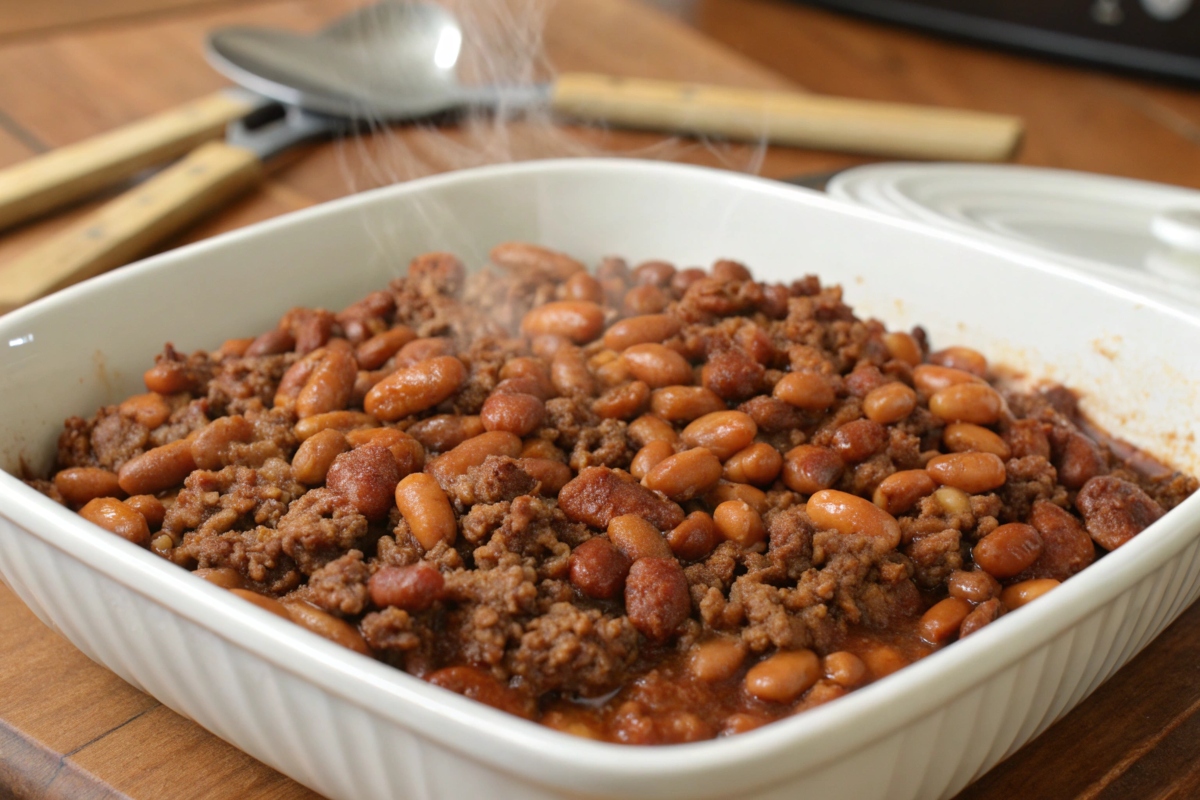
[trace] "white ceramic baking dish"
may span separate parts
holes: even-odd
[[[949,796],[1042,731],[1118,669],[1195,599],[1200,588],[1200,496],[1192,498],[1127,545],[1051,593],[966,640],[832,704],[731,739],[662,748],[633,748],[581,740],[528,723],[429,685],[286,623],[85,522],[8,475],[0,473],[0,575],[36,613],[92,658],[243,750],[329,797],[650,798],[779,797],[928,798]],[[815,193],[725,172],[655,163],[579,160],[503,166],[435,177],[348,198],[165,254],[97,279],[0,318],[0,467],[47,471],[62,420],[139,390],[141,374],[166,340],[187,351],[263,330],[294,304],[338,308],[401,272],[413,254],[447,249],[478,265],[491,245],[508,238],[536,241],[593,262],[607,254],[706,265],[719,256],[741,259],[765,280],[786,280],[812,271],[844,284],[850,304],[893,325],[925,324],[936,344],[966,343],[1035,377],[1053,377],[1084,392],[1084,408],[1102,425],[1187,470],[1200,469],[1195,389],[1200,385],[1200,319],[1054,265],[845,205]]]

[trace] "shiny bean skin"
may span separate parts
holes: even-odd
[[[873,495],[873,503],[894,516],[902,515],[914,507],[918,501],[934,492],[938,485],[925,470],[904,470],[890,475],[881,481]]]
[[[722,471],[721,463],[714,454],[704,447],[696,447],[689,450],[667,457],[650,470],[642,481],[643,485],[653,490],[661,492],[672,499],[681,502],[701,495],[717,484],[720,479]]]
[[[638,450],[631,462],[629,472],[640,481],[656,466],[664,460],[675,454],[675,448],[671,443],[661,440],[653,440]]]
[[[585,344],[597,338],[604,329],[604,310],[598,303],[587,301],[555,301],[536,307],[527,312],[521,322],[521,330],[526,336],[551,335],[561,336],[577,344]]]
[[[812,495],[806,505],[806,513],[820,529],[833,529],[843,534],[862,534],[877,539],[883,551],[894,549],[899,545],[901,536],[899,524],[890,514],[863,498],[843,492],[827,489]]]
[[[545,414],[545,405],[539,398],[529,394],[499,394],[493,393],[484,403],[480,413],[480,420],[487,431],[506,431],[520,437],[527,435],[540,426]]]
[[[335,457],[326,474],[326,485],[328,489],[347,498],[363,516],[370,520],[382,520],[391,508],[393,496],[401,476],[395,457],[386,447],[368,444],[340,454]]]
[[[760,700],[779,703],[789,703],[797,699],[820,679],[822,672],[819,657],[809,649],[791,651],[781,651],[758,663],[748,671],[745,680],[746,691]]]
[[[891,424],[907,418],[915,409],[917,404],[916,392],[910,387],[899,382],[891,382],[872,390],[863,398],[863,410],[868,420],[883,425]]]
[[[661,344],[653,343],[644,343],[630,346],[623,351],[621,357],[626,363],[632,375],[637,379],[644,382],[652,389],[658,389],[669,386],[686,385],[692,383],[693,373],[691,366],[679,353]]]
[[[292,472],[296,480],[308,486],[315,486],[324,483],[329,469],[337,457],[350,449],[350,444],[342,433],[334,429],[326,429],[315,434],[302,442],[292,459]]]
[[[835,432],[831,442],[831,448],[844,462],[853,464],[864,461],[882,450],[888,444],[888,432],[883,426],[868,419],[859,419],[841,425]]]
[[[923,361],[923,355],[920,345],[912,335],[902,332],[890,332],[883,337],[884,344],[892,358],[902,361],[914,367],[918,366]]]
[[[744,502],[760,514],[764,514],[769,510],[769,506],[766,495],[762,490],[748,484],[735,483],[722,480],[711,490],[706,494],[704,499],[706,503],[714,508],[727,501],[737,501]]]
[[[203,568],[194,570],[192,574],[218,587],[229,590],[244,588],[244,582],[240,574],[232,568]]]
[[[965,383],[971,383],[986,385],[984,380],[966,371],[929,364],[922,364],[913,369],[913,381],[917,390],[928,396],[933,394],[940,390],[950,386]]]
[[[783,458],[777,449],[766,443],[760,442],[748,446],[734,454],[725,462],[723,474],[724,479],[738,483],[748,483],[760,486],[770,486],[782,471]]]
[[[131,508],[141,514],[152,531],[161,528],[165,517],[166,509],[162,501],[152,495],[142,494],[126,498],[122,501]]]
[[[970,496],[962,490],[949,486],[940,486],[933,494],[939,505],[946,513],[957,514],[971,513]]]
[[[814,411],[822,411],[832,406],[836,399],[836,393],[832,384],[826,376],[815,372],[794,372],[786,375],[776,384],[772,392],[773,396],[803,410]]]
[[[623,313],[631,315],[647,315],[656,314],[664,310],[670,302],[670,297],[660,287],[649,285],[633,286],[625,293],[621,303]]]
[[[972,453],[947,454],[935,457],[926,464],[926,471],[940,484],[959,489],[970,494],[979,494],[997,489],[1005,483],[1007,475],[1003,460],[992,453]]]
[[[886,645],[875,645],[859,653],[860,657],[866,665],[871,676],[876,679],[880,679],[897,671],[910,663],[908,659],[893,647]]]
[[[592,409],[598,416],[608,419],[629,419],[639,414],[645,409],[651,398],[650,388],[643,381],[637,380],[609,390],[593,402]]]
[[[252,357],[271,355],[276,355],[291,352],[295,346],[295,340],[290,332],[281,328],[276,328],[262,334],[255,338],[245,351],[245,356]]]
[[[443,597],[444,581],[439,569],[424,561],[404,566],[383,566],[368,580],[368,592],[372,602],[379,608],[394,606],[412,612],[426,610]]]
[[[970,423],[960,422],[950,424],[944,429],[942,440],[947,449],[953,452],[980,452],[991,453],[1006,461],[1012,456],[1011,448],[1000,435],[986,428]]]
[[[395,488],[395,503],[414,537],[426,551],[433,549],[440,542],[453,544],[457,535],[457,521],[447,495],[432,476],[422,473],[414,473],[402,479]]]
[[[252,441],[254,434],[254,426],[241,414],[217,418],[195,433],[191,441],[191,452],[196,468],[206,470],[218,470],[231,463],[232,457],[229,449],[236,443],[246,443]]]
[[[747,653],[746,646],[737,638],[722,636],[693,645],[688,655],[687,664],[688,672],[695,678],[705,683],[716,683],[733,677],[744,663]]]
[[[147,389],[151,392],[163,395],[170,395],[190,390],[193,386],[193,379],[189,374],[183,362],[164,360],[154,365],[143,374],[143,380]]]
[[[555,390],[560,395],[566,397],[582,395],[594,395],[596,387],[595,380],[588,368],[585,358],[579,348],[572,346],[559,347],[553,358],[551,365],[551,380]]]
[[[635,283],[641,285],[649,285],[664,286],[669,285],[676,273],[676,268],[669,262],[653,260],[641,263],[633,270],[632,277]]]
[[[407,326],[401,325],[377,334],[358,345],[355,351],[355,357],[359,366],[363,369],[370,370],[379,369],[391,358],[399,352],[401,348],[417,338],[415,332]]]
[[[649,522],[637,515],[629,514],[615,517],[609,521],[607,529],[609,540],[632,563],[641,558],[671,558],[673,554],[664,536]]]
[[[373,387],[364,398],[364,410],[382,421],[394,421],[433,407],[452,396],[467,378],[467,371],[460,360],[452,356],[439,356],[396,371]]]
[[[952,346],[930,354],[928,362],[937,365],[962,370],[982,378],[986,376],[988,365],[986,357],[981,353],[971,348],[960,346]]]
[[[327,413],[311,416],[298,421],[292,430],[299,440],[303,441],[324,430],[334,430],[344,433],[359,429],[375,428],[380,424],[376,418],[366,413],[354,411],[333,411]]]
[[[740,411],[717,411],[703,416],[690,423],[681,433],[681,441],[690,447],[702,447],[710,451],[719,459],[723,461],[749,446],[757,434],[757,425],[749,415]]]
[[[78,512],[81,517],[128,541],[138,545],[144,545],[149,541],[150,533],[148,525],[144,517],[138,512],[118,499],[107,497],[98,497],[85,504]]]
[[[830,449],[813,445],[800,445],[785,454],[783,468],[783,482],[791,489],[802,494],[813,494],[819,491],[830,488],[838,482],[846,466],[841,458]]]
[[[534,438],[523,441],[520,457],[525,458],[549,460],[566,463],[567,457],[556,445],[545,439]]]
[[[575,548],[570,556],[569,577],[572,584],[588,597],[606,600],[615,598],[622,592],[632,561],[626,556],[610,541],[603,537],[593,537]]]
[[[295,623],[337,644],[369,657],[373,655],[362,636],[355,627],[343,620],[304,601],[291,601],[283,604]]]
[[[406,432],[424,446],[427,450],[440,453],[448,451],[468,440],[485,432],[482,422],[479,416],[443,414],[424,419],[409,427]]]
[[[565,300],[572,301],[586,301],[602,305],[605,299],[603,287],[594,277],[585,272],[576,272],[563,285],[563,295]]]
[[[722,282],[733,281],[752,281],[753,277],[748,268],[739,262],[729,259],[719,259],[713,263],[710,272],[713,278]]]
[[[367,445],[376,445],[386,447],[392,454],[400,470],[400,477],[423,470],[425,462],[425,449],[419,442],[406,433],[393,428],[382,427],[350,431],[344,435],[351,448]]]
[[[67,502],[73,506],[81,506],[96,498],[105,497],[122,497],[125,493],[119,485],[117,473],[98,467],[74,467],[58,471],[54,477],[54,486]]]
[[[499,374],[502,382],[519,379],[535,383],[537,387],[536,391],[529,389],[521,389],[520,391],[533,394],[544,401],[554,396],[554,388],[550,378],[549,366],[539,359],[531,357],[518,357],[509,359],[501,368]]]
[[[728,500],[717,505],[713,512],[713,520],[719,533],[725,540],[732,541],[746,549],[766,539],[766,530],[760,513],[746,502],[739,500]]]
[[[986,425],[993,424],[999,420],[1003,409],[1003,402],[996,390],[985,384],[964,383],[948,386],[935,392],[929,399],[929,409],[937,417],[946,422],[971,423],[977,425]]]
[[[825,656],[822,660],[822,667],[824,676],[838,685],[848,689],[855,688],[867,678],[868,672],[866,664],[856,655],[847,651],[836,651]]]
[[[149,429],[157,428],[168,420],[171,412],[170,406],[160,394],[152,392],[146,394],[136,395],[126,399],[119,404],[118,409],[122,415],[132,419],[139,424]]]
[[[428,462],[425,471],[430,475],[443,487],[447,487],[472,467],[482,464],[489,455],[506,456],[515,458],[520,455],[522,447],[520,438],[506,431],[494,431],[483,433],[464,442]]]
[[[491,261],[503,269],[519,273],[526,272],[537,277],[560,281],[568,280],[576,274],[586,272],[584,265],[575,259],[558,251],[525,242],[504,242],[493,247],[489,254]]]
[[[635,628],[650,640],[660,642],[669,638],[691,614],[691,604],[687,581],[682,569],[674,558],[643,558],[633,563],[626,578],[624,592],[625,605],[628,618]]]
[[[417,338],[402,346],[393,357],[392,362],[395,368],[405,368],[429,359],[445,356],[451,356],[455,354],[455,345],[450,339],[442,337]]]
[[[130,495],[143,494],[153,494],[183,483],[184,479],[196,468],[192,455],[191,444],[187,439],[181,439],[152,449],[124,463],[118,472],[118,482],[122,490]]]
[[[665,441],[673,444],[679,441],[679,435],[670,424],[654,414],[644,414],[630,423],[627,429],[627,433],[631,441],[638,446],[644,446],[652,441]]]
[[[1016,576],[1034,563],[1044,550],[1041,536],[1033,526],[1022,523],[1009,523],[999,526],[978,541],[973,550],[973,557],[976,564],[988,573],[1001,580]]]
[[[677,526],[666,533],[666,540],[672,551],[678,558],[689,561],[697,561],[707,557],[722,539],[710,514],[703,511],[695,511],[690,514]]]
[[[563,462],[547,458],[523,457],[518,459],[519,466],[528,474],[541,484],[539,491],[546,496],[555,496],[574,475],[570,467]]]
[[[1032,579],[1008,586],[1001,592],[1000,599],[1004,606],[1010,610],[1015,609],[1035,600],[1059,585],[1060,581],[1053,579]]]
[[[647,343],[661,343],[676,335],[681,330],[682,324],[677,318],[664,314],[652,314],[625,318],[613,324],[604,334],[603,343],[606,348],[619,352],[635,345]]]
[[[964,619],[970,614],[972,607],[970,603],[962,599],[950,596],[935,604],[924,613],[918,623],[918,632],[925,641],[937,645],[944,644],[957,634]]]
[[[949,594],[974,604],[981,603],[1000,595],[1001,591],[1001,585],[993,576],[982,570],[965,571],[956,569],[951,575],[947,583]]]
[[[259,593],[240,588],[233,588],[229,591],[236,596],[290,622],[295,622],[292,616],[284,605],[275,599]]]
[[[726,410],[726,403],[712,391],[700,386],[668,386],[653,391],[650,400],[651,409],[655,415],[670,422],[690,422],[708,414]]]

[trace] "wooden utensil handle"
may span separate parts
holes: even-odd
[[[606,121],[620,126],[718,136],[752,141],[764,138],[772,143],[902,158],[980,161],[1004,160],[1014,154],[1024,126],[1018,117],[962,110],[828,97],[801,93],[696,85],[580,73],[560,75],[554,85],[551,103],[554,110],[577,118]]]
[[[93,137],[31,158],[0,171],[0,230],[77,199],[134,174],[142,169],[182,155],[204,142],[220,136],[228,122],[246,115],[257,106],[253,100],[233,92],[219,92]]]
[[[159,241],[258,181],[262,175],[261,163],[255,153],[220,142],[207,143],[177,163],[110,202],[75,225],[9,263],[0,264],[0,314],[49,293],[133,260]]]

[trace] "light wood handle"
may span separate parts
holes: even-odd
[[[0,171],[0,230],[80,198],[132,175],[145,168],[183,155],[202,143],[220,136],[226,124],[251,112],[257,104],[246,96],[226,91],[213,94],[99,135],[31,158]]]
[[[133,260],[159,241],[262,179],[262,166],[257,156],[248,150],[213,141],[203,145],[187,157],[110,202],[75,225],[10,262],[0,265],[0,314],[62,288]]]
[[[800,93],[707,86],[579,73],[560,75],[554,85],[551,103],[555,111],[577,118],[603,121],[626,127],[707,135],[753,141],[764,139],[771,143],[902,158],[980,161],[1004,160],[1015,152],[1024,126],[1018,117],[970,111],[819,96]]]

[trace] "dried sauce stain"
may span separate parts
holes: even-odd
[[[787,284],[756,282],[745,265],[722,259],[706,270],[607,258],[590,275],[571,257],[532,244],[506,243],[473,275],[450,253],[425,254],[401,277],[344,310],[292,309],[272,331],[184,356],[168,345],[145,378],[150,392],[66,421],[58,445],[56,473],[31,485],[119,534],[117,521],[145,517],[152,551],[337,642],[450,690],[575,735],[633,744],[686,742],[742,732],[838,698],[972,633],[1125,542],[1194,491],[1197,483],[1098,431],[1080,415],[1076,395],[1057,386],[1016,386],[1052,374],[1031,351],[1011,353],[1021,372],[991,368],[993,390],[979,384],[988,359],[964,347],[940,353],[923,328],[891,332],[879,321],[856,317],[838,288],[809,275]],[[102,497],[116,486],[161,488],[146,473],[154,463],[179,483],[129,501]],[[1130,395],[1086,388],[1085,409],[1102,400],[1138,420]],[[911,400],[899,412],[876,403],[887,385]],[[1094,344],[1109,364],[1117,361],[1119,337]],[[109,389],[117,381],[96,352],[96,380]],[[1182,447],[1196,438],[1190,429],[1160,439]]]

